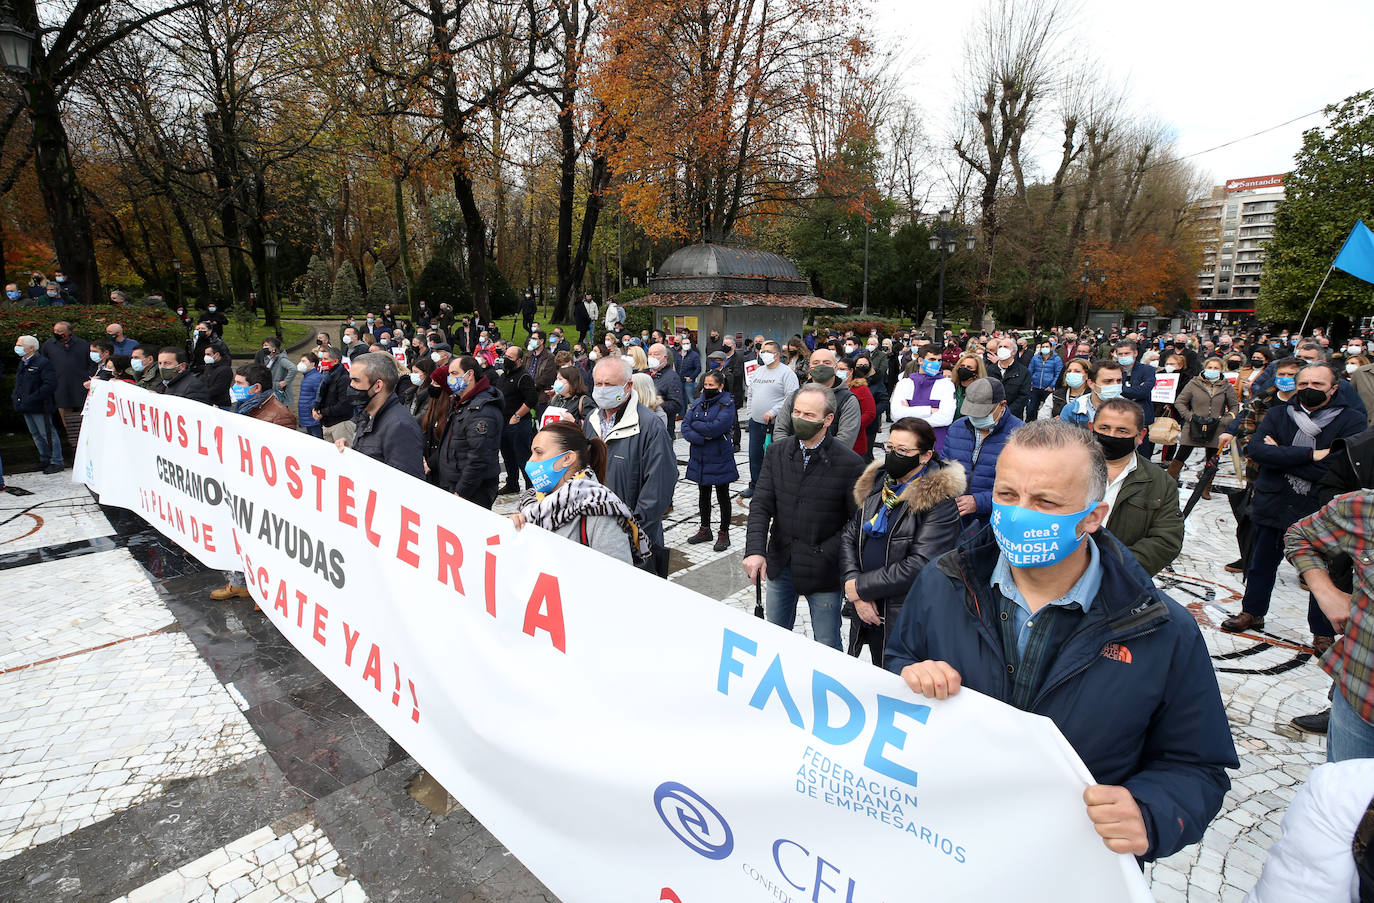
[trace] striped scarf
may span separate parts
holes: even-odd
[[[632,512],[619,497],[601,483],[589,468],[575,474],[572,479],[547,494],[528,491],[518,499],[518,509],[527,521],[552,532],[582,517],[607,516],[615,518],[629,536],[634,557],[637,562],[648,556],[650,552],[649,541]]]

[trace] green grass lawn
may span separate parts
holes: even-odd
[[[260,323],[255,323],[245,336],[238,323],[231,323],[225,328],[223,337],[234,356],[255,354],[260,347],[263,339],[275,335],[275,330],[268,326]],[[312,330],[305,324],[283,321],[282,326],[283,348],[288,348],[312,335]]]

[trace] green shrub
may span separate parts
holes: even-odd
[[[493,319],[515,314],[518,309],[520,295],[511,285],[492,258],[487,258],[486,267],[491,315]],[[455,311],[467,310],[469,308],[459,308],[455,307]]]

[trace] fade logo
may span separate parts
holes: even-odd
[[[654,804],[663,823],[689,849],[710,860],[723,860],[732,853],[734,844],[732,831],[720,813],[691,789],[678,782],[664,782],[654,792]]]

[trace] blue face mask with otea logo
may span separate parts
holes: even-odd
[[[923,361],[921,365],[922,372],[927,376],[936,377],[940,375],[941,371],[941,361]]]
[[[566,456],[566,453],[541,461],[528,461],[524,468],[526,474],[529,478],[535,491],[542,494],[547,493],[556,487],[572,464],[559,468],[554,466],[556,461]]]
[[[1276,377],[1275,382],[1276,389],[1281,392],[1292,392],[1296,390],[1296,377]]]
[[[998,546],[1012,566],[1024,568],[1046,567],[1063,561],[1076,550],[1083,541],[1083,537],[1076,535],[1076,526],[1100,504],[1095,502],[1081,512],[1062,515],[1041,512],[1014,505],[994,503],[991,523]]]
[[[242,402],[248,400],[253,394],[250,386],[231,385],[230,390],[231,397],[234,402]]]

